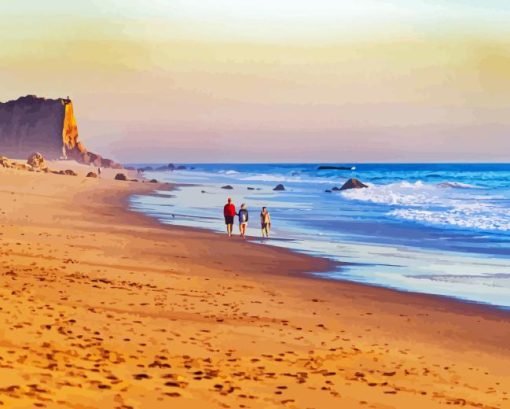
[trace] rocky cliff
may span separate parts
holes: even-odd
[[[110,160],[88,151],[79,139],[77,123],[74,113],[72,101],[68,99],[47,99],[34,96],[26,96],[10,102],[0,103],[0,154],[10,157],[26,159],[34,151],[40,152],[47,159],[58,159],[67,158],[76,160],[82,163],[105,167],[122,167]]]

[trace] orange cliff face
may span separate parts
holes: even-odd
[[[88,151],[79,139],[77,123],[74,113],[73,105],[71,99],[61,99],[62,103],[65,107],[64,112],[64,118],[62,128],[62,147],[63,155],[66,159],[68,157],[82,163],[88,164],[100,167],[122,168],[122,166],[109,159],[103,158],[99,155]]]
[[[62,135],[63,147],[63,151],[64,157],[67,156],[67,150],[71,151],[77,149],[79,153],[86,153],[87,151],[83,144],[78,140],[78,130],[77,123],[76,119],[74,115],[73,105],[70,100],[61,100],[65,107]]]

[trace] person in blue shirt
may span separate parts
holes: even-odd
[[[247,226],[249,218],[249,214],[245,204],[243,203],[240,208],[239,213],[238,211],[239,225],[240,233],[243,238],[245,238]]]

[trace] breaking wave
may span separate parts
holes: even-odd
[[[367,189],[354,189],[342,193],[343,198],[374,203],[388,206],[389,208],[386,214],[391,217],[426,224],[487,231],[510,231],[510,209],[499,202],[500,197],[486,192],[475,193],[466,190],[481,189],[474,185],[455,182],[445,182],[437,184],[424,184],[421,180],[414,183],[403,182],[381,185],[372,185]]]

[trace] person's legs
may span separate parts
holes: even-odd
[[[243,238],[245,238],[246,228],[246,223],[242,223],[239,225],[240,231],[240,233]]]

